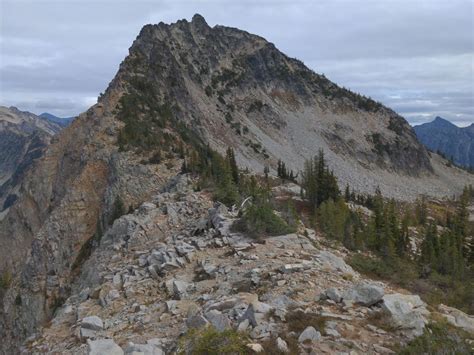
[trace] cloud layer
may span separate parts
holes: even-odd
[[[303,60],[308,66],[339,84],[374,98],[393,108],[413,123],[427,122],[438,114],[462,126],[474,122],[474,41],[473,4],[471,0],[386,0],[252,1],[224,0],[204,1],[84,0],[62,1],[2,0],[0,11],[0,104],[11,105],[37,113],[47,111],[62,116],[75,115],[87,109],[107,86],[141,27],[146,23],[173,22],[182,18],[190,19],[194,13],[201,13],[211,25],[220,24],[240,28],[265,37],[288,55]]]

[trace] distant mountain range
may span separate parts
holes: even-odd
[[[39,115],[39,117],[44,118],[63,127],[65,127],[67,126],[72,122],[75,117],[58,117],[50,113],[44,112]]]
[[[433,151],[442,153],[447,158],[453,161],[455,164],[469,168],[474,168],[474,123],[466,127],[459,127],[455,125],[447,120],[437,116],[432,122],[426,123],[413,127],[420,141],[429,149]]]

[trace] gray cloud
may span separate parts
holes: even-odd
[[[473,66],[474,44],[473,5],[471,0],[384,0],[256,1],[220,0],[206,1],[82,0],[64,1],[2,0],[0,7],[0,104],[13,105],[38,113],[44,111],[67,116],[74,115],[86,109],[107,86],[141,27],[146,23],[173,22],[182,18],[190,18],[196,12],[202,13],[210,25],[221,24],[240,28],[265,37],[288,55],[300,59],[317,72],[322,73],[337,83],[374,98],[393,108],[413,123],[422,123],[440,115],[464,126],[474,121],[474,77]]]

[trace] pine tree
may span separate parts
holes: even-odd
[[[405,214],[402,220],[401,227],[398,237],[396,241],[396,251],[398,256],[403,258],[407,256],[409,252],[410,248],[409,229],[408,230],[409,222],[409,218],[410,218],[408,213],[405,213]]]
[[[351,199],[350,189],[349,184],[346,184],[344,196],[346,202],[349,202]]]
[[[109,219],[109,224],[111,224],[117,219],[123,215],[125,214],[125,206],[122,199],[121,199],[120,195],[117,195],[114,202],[112,209],[112,212]]]
[[[269,174],[270,171],[268,166],[265,166],[264,169],[264,175],[266,180],[268,180]]]
[[[424,265],[437,266],[438,264],[439,249],[439,245],[437,233],[437,228],[435,223],[431,223],[426,229],[425,235],[421,245],[421,261]]]
[[[230,146],[227,150],[226,154],[226,158],[230,167],[232,178],[235,184],[238,185],[239,183],[239,171],[235,158],[234,151]]]

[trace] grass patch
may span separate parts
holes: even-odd
[[[248,335],[231,329],[219,332],[213,327],[207,327],[202,329],[195,329],[191,330],[185,335],[181,339],[179,343],[178,354],[183,355],[187,354],[200,355],[218,355],[222,354],[239,355],[251,354],[253,352],[246,346],[250,341]]]
[[[307,327],[311,326],[323,334],[325,330],[326,318],[314,313],[306,313],[301,310],[294,310],[285,315],[289,331],[293,331],[299,334],[304,331]]]
[[[12,281],[12,275],[10,271],[9,270],[5,270],[0,277],[0,290],[4,290],[8,289],[11,285]]]
[[[419,294],[426,303],[433,305],[443,303],[461,310],[469,314],[474,314],[474,284],[472,276],[466,277],[464,281],[455,280],[447,275],[441,275],[435,272],[431,272],[430,276],[422,277],[421,267],[409,259],[389,258],[381,259],[360,254],[356,254],[347,260],[349,265],[359,272],[372,278],[378,279],[387,280],[416,294]]]
[[[396,330],[396,328],[393,324],[393,320],[391,319],[391,315],[387,312],[382,310],[380,311],[375,311],[369,314],[367,318],[367,323],[375,326],[388,332],[392,332]]]
[[[300,352],[298,343],[296,338],[292,337],[288,337],[279,336],[287,343],[288,351],[290,352],[286,353],[278,349],[276,338],[271,338],[260,342],[264,350],[261,354],[266,355],[278,355],[297,354]]]

